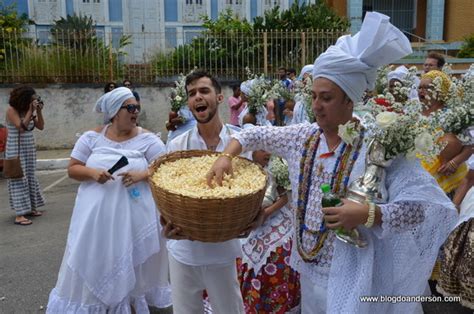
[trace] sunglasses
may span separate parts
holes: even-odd
[[[130,84],[124,84],[124,87],[130,87],[132,85]]]
[[[140,112],[141,110],[141,105],[137,104],[129,104],[125,106],[123,106],[119,109],[125,109],[130,113]]]

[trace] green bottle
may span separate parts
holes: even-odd
[[[331,192],[331,188],[329,184],[325,183],[321,185],[321,189],[323,193],[323,196],[321,201],[322,207],[337,207],[342,205],[343,204],[341,200],[334,194]]]
[[[339,197],[332,193],[330,185],[326,183],[325,183],[321,185],[321,189],[323,193],[322,200],[321,198],[321,203],[322,207],[335,207],[342,206],[343,204]],[[344,228],[340,227],[335,230],[336,235],[337,234],[345,234]]]

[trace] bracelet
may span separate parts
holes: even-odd
[[[364,225],[365,227],[370,228],[373,226],[375,219],[375,209],[376,207],[374,203],[372,202],[367,202],[367,203],[369,207],[368,212],[368,216],[367,221]]]
[[[218,156],[221,157],[223,156],[229,158],[231,162],[233,160],[234,156],[232,154],[228,153],[222,153]]]
[[[453,170],[456,169],[458,168],[456,167],[458,167],[456,163],[453,159],[448,162],[448,163]]]

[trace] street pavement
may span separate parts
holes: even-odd
[[[45,209],[44,215],[40,217],[32,217],[33,224],[29,226],[22,226],[14,225],[14,212],[10,210],[6,179],[0,178],[0,308],[0,314],[21,313],[44,313],[47,305],[49,293],[55,285],[66,242],[67,233],[77,190],[79,183],[67,177],[65,170],[57,170],[53,171],[37,171],[41,187],[44,191],[47,205],[39,209]],[[152,313],[172,313],[171,308],[162,310],[150,309]]]
[[[65,170],[56,170],[52,171],[38,171],[37,174],[46,199],[44,216],[32,218],[33,224],[29,226],[19,226],[13,224],[14,214],[9,208],[9,204],[6,179],[0,178],[0,296],[0,314],[21,313],[44,313],[47,304],[49,292],[54,287],[64,250],[71,215],[78,186],[78,182],[68,178]],[[423,305],[424,313],[429,314],[471,314],[474,312],[462,307],[456,303],[427,303]],[[172,309],[151,309],[151,313],[172,313]]]

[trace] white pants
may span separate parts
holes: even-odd
[[[301,295],[301,314],[322,314],[326,313],[327,303],[327,290],[316,285],[308,278],[302,274],[300,275]]]
[[[173,312],[176,314],[196,314],[204,312],[203,297],[203,290],[206,290],[212,307],[213,313],[220,314],[244,313],[243,301],[238,280],[236,266],[235,262],[219,265],[190,266],[179,262],[169,253],[170,278],[172,290]]]

